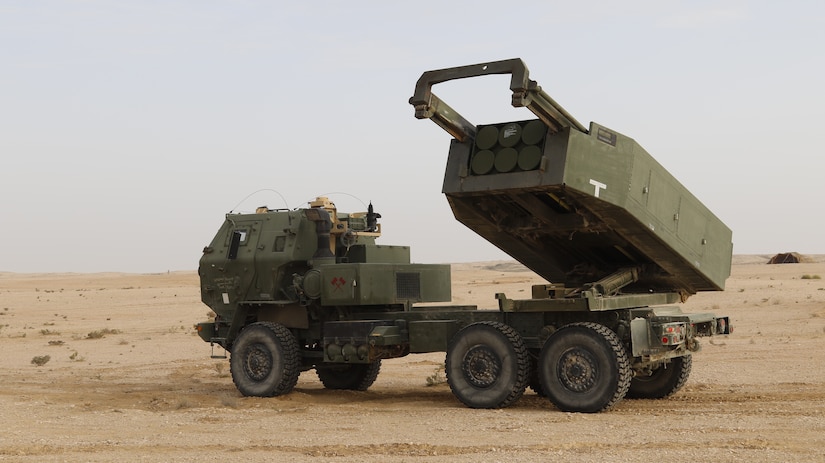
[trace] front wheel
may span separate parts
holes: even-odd
[[[662,365],[653,371],[651,375],[647,376],[637,376],[632,379],[627,395],[628,398],[641,399],[660,399],[665,398],[675,393],[682,388],[687,381],[692,368],[692,355],[673,358],[668,364]]]
[[[445,369],[448,383],[454,395],[468,407],[489,409],[506,407],[518,400],[524,392],[527,384],[530,364],[529,355],[521,337],[512,327],[499,322],[478,322],[466,326],[453,336],[447,349]]]
[[[632,374],[628,357],[625,349],[617,335],[605,326],[595,323],[574,323],[561,328],[548,338],[539,356],[538,372],[541,385],[547,397],[562,411],[593,413],[609,409],[624,397],[630,384]]]
[[[230,362],[230,371],[234,382],[239,391],[245,396],[270,397],[290,393],[297,382],[300,371],[300,352],[296,337],[284,326],[278,323],[260,322],[249,325],[242,330],[232,347]]]

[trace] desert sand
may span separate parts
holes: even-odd
[[[209,309],[199,301],[199,284],[195,271],[157,274],[0,274],[0,334],[3,370],[0,391],[0,462],[214,462],[223,461],[364,462],[508,462],[529,461],[626,462],[674,461],[757,462],[825,462],[825,261],[800,264],[766,265],[767,256],[737,256],[726,291],[697,294],[681,307],[686,311],[730,315],[736,330],[732,335],[703,339],[703,350],[694,356],[692,377],[674,397],[662,400],[624,400],[609,412],[597,414],[565,414],[529,390],[513,407],[497,410],[474,410],[463,407],[443,380],[443,354],[414,355],[384,362],[379,378],[367,392],[324,391],[313,371],[303,373],[293,394],[267,399],[240,397],[229,376],[228,359],[210,359],[210,346],[195,335],[192,324],[206,320]],[[494,293],[503,291],[511,298],[528,297],[531,284],[543,281],[513,261],[453,265],[453,303],[495,307]]]

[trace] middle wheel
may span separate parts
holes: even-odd
[[[326,389],[366,391],[376,380],[380,370],[381,364],[381,359],[368,364],[338,364],[322,365],[316,366],[316,374]]]
[[[502,408],[510,405],[521,397],[527,385],[530,364],[529,355],[521,337],[512,327],[499,322],[485,321],[468,325],[454,335],[449,344],[446,356],[446,373],[448,383],[453,393],[462,403],[472,408]]]

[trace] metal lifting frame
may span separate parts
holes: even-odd
[[[408,102],[415,107],[415,117],[419,119],[429,118],[461,142],[476,138],[476,127],[434,94],[432,92],[432,85],[452,80],[495,74],[511,74],[512,107],[526,107],[537,116],[554,133],[570,127],[588,134],[588,130],[540,88],[535,81],[529,80],[529,70],[520,58],[506,60],[430,71],[423,73],[416,85],[414,94]]]

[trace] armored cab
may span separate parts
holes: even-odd
[[[217,315],[215,323],[199,324],[200,336],[229,349],[240,329],[248,323],[265,321],[283,324],[288,328],[310,330],[309,337],[322,337],[323,326],[317,320],[329,322],[345,317],[350,307],[366,312],[374,311],[407,310],[415,303],[450,301],[450,265],[410,264],[410,251],[408,246],[377,245],[375,241],[381,233],[378,217],[370,205],[366,213],[339,213],[334,204],[324,197],[319,197],[306,208],[292,210],[260,208],[253,214],[229,214],[200,259],[201,298]]]

